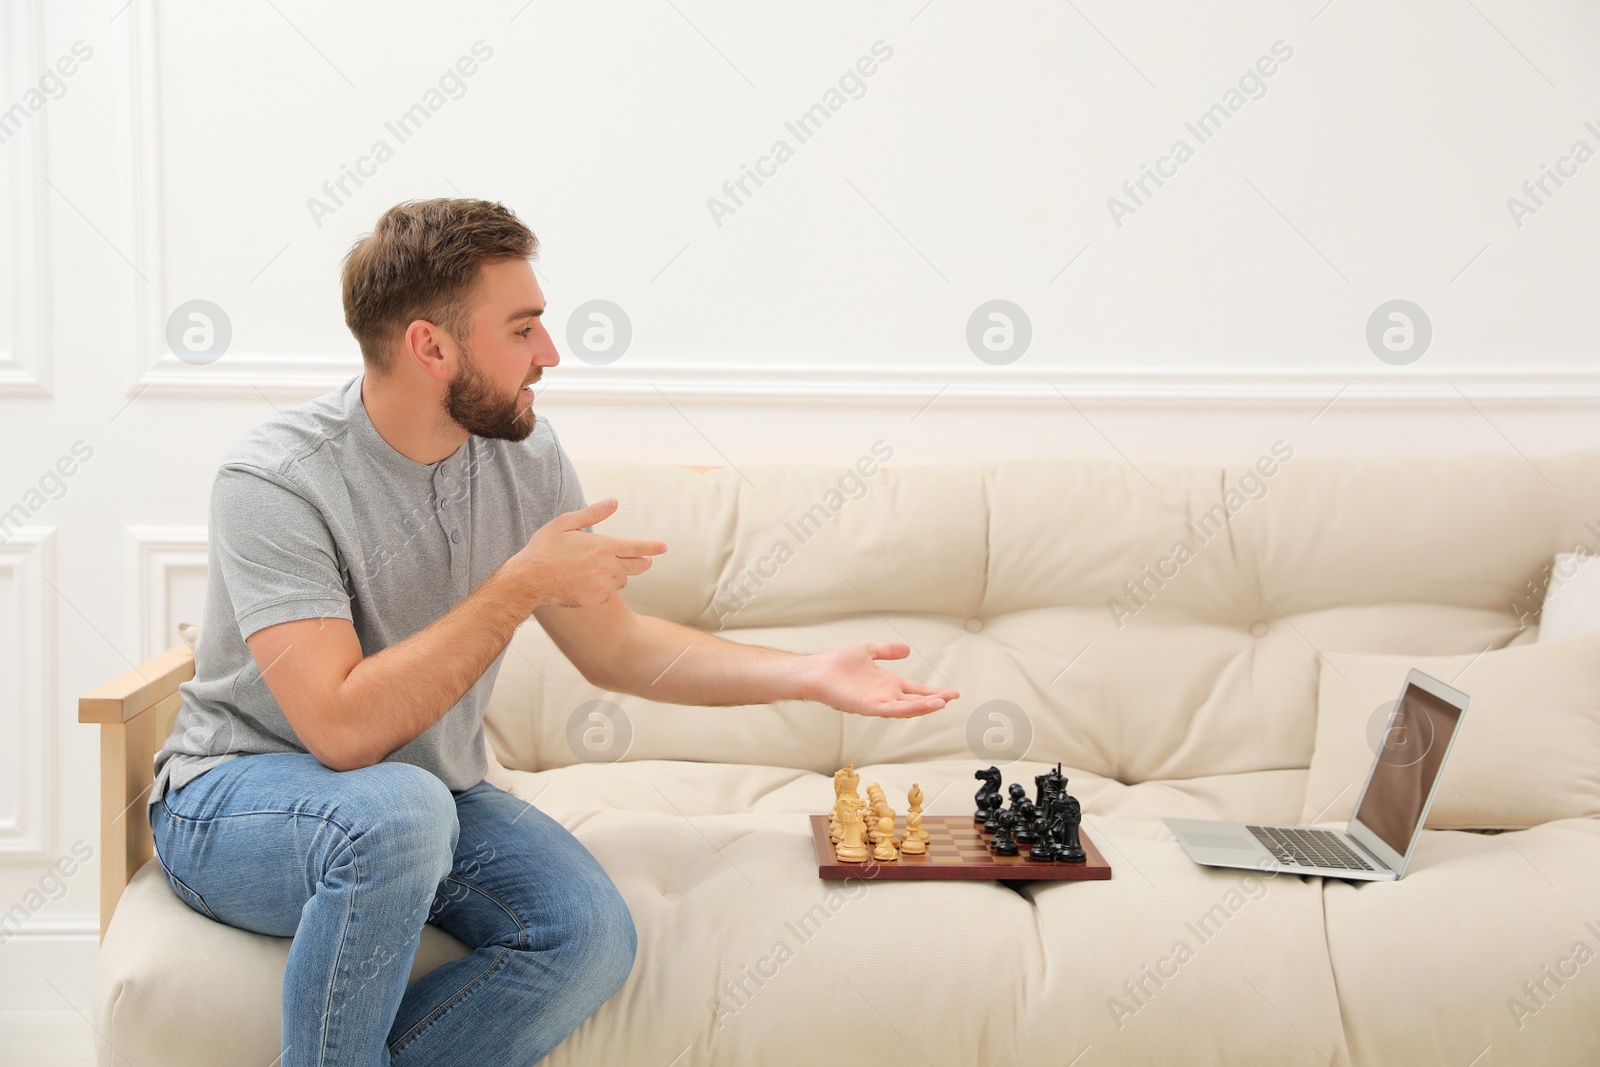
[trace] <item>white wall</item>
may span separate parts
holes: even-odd
[[[539,266],[559,339],[578,306],[602,298],[625,309],[633,342],[606,366],[565,354],[539,401],[576,458],[696,463],[849,462],[883,437],[899,466],[1034,454],[1209,461],[1251,459],[1281,437],[1305,455],[1527,454],[1593,447],[1600,394],[1593,293],[1600,214],[1600,160],[1562,162],[1600,149],[1600,10],[1591,5],[1448,0],[1148,4],[940,1],[773,5],[714,0],[349,5],[0,0],[0,108],[25,107],[0,146],[0,510],[24,506],[28,532],[0,546],[0,911],[26,899],[77,840],[96,844],[96,731],[74,723],[74,697],[172,641],[175,622],[195,617],[203,580],[205,501],[217,457],[244,426],[334,385],[358,366],[337,297],[338,259],[387,206],[402,198],[466,194],[502,200],[534,227],[545,247]],[[0,1008],[83,1004],[96,919],[92,866],[0,949]],[[1434,337],[1413,363],[1381,361],[1365,337],[1373,311],[1394,298],[1422,307]],[[994,298],[1024,309],[1032,343],[1004,366],[980,360],[967,343],[969,317]],[[166,342],[168,318],[192,299],[222,308],[232,343],[215,363],[178,359]],[[1276,45],[1280,59],[1205,144],[1187,128]],[[459,63],[470,70],[404,143],[388,128]],[[1107,201],[1158,164],[1171,176],[1116,212]],[[830,101],[827,121],[803,143],[785,124]],[[829,101],[842,75],[877,48],[873,74]],[[735,202],[722,189],[749,165],[770,175]],[[1571,174],[1534,201],[1521,190],[1548,166]],[[350,167],[368,174],[334,199],[323,191]],[[1181,137],[1195,154],[1176,168],[1162,161]],[[57,84],[46,75],[63,56],[75,70]],[[792,153],[764,165],[780,138]]]

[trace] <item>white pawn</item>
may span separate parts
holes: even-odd
[[[878,820],[876,834],[877,842],[872,852],[873,859],[882,862],[896,861],[899,857],[895,844],[894,821],[891,816],[883,816]]]

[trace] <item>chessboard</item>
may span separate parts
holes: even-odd
[[[922,827],[930,836],[925,855],[899,855],[898,859],[881,862],[870,858],[860,863],[839,862],[829,835],[829,815],[809,816],[820,879],[995,880],[1103,880],[1112,878],[1111,868],[1087,834],[1080,831],[1081,844],[1088,858],[1082,863],[1040,862],[1030,859],[1024,846],[1017,856],[996,855],[988,849],[988,838],[971,816],[922,816]],[[896,834],[904,834],[905,817],[897,818]]]

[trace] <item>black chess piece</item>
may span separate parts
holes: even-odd
[[[1082,846],[1080,837],[1081,805],[1077,798],[1068,794],[1064,799],[1063,807],[1065,838],[1059,851],[1060,858],[1065,862],[1074,863],[1086,862],[1086,853]]]
[[[1060,802],[1061,794],[1047,775],[1042,795],[1042,802],[1038,805],[1036,814],[1039,825],[1038,831],[1042,837],[1050,823],[1056,809]]]
[[[1028,854],[1030,859],[1036,862],[1052,862],[1055,858],[1054,849],[1049,840],[1047,832],[1041,830],[1036,832],[1036,840]]]
[[[1046,774],[1046,793],[1052,792],[1060,796],[1066,794],[1067,781],[1062,772],[1061,765],[1058,761],[1054,769]]]
[[[1009,788],[1011,803],[1009,810],[1016,815],[1015,839],[1019,844],[1032,845],[1036,839],[1034,828],[1038,815],[1034,802],[1027,797],[1025,787],[1020,783],[1013,783]]]
[[[986,834],[997,834],[1001,826],[999,818],[1001,812],[1002,799],[999,793],[995,792],[987,796],[988,813],[982,827],[982,832]]]
[[[1031,831],[1034,838],[1041,846],[1048,847],[1048,836],[1050,813],[1049,809],[1052,798],[1046,795],[1045,805],[1037,810]]]
[[[1008,793],[1010,800],[1010,810],[1014,811],[1018,811],[1021,804],[1027,800],[1025,787],[1020,783],[1012,783],[1008,788]]]
[[[984,785],[978,790],[974,797],[977,807],[974,816],[974,822],[986,822],[990,816],[987,798],[992,795],[998,798],[1001,787],[1001,773],[997,767],[992,766],[975,772],[974,777],[983,781]]]
[[[1066,812],[1062,803],[1053,808],[1045,840],[1048,845],[1052,859],[1058,861],[1067,861],[1067,851]]]
[[[1014,836],[1017,818],[1014,812],[1008,810],[998,813],[998,828],[988,847],[995,855],[1014,856],[1019,854],[1019,848]]]

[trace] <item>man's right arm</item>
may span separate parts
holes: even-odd
[[[558,517],[537,532],[529,543],[444,616],[411,637],[366,657],[353,626],[344,618],[309,618],[270,625],[250,635],[246,641],[271,693],[305,749],[333,770],[349,770],[377,763],[443,717],[479,679],[505,648],[516,629],[543,602],[572,606],[601,602],[625,586],[627,577],[642,572],[665,545],[612,538],[582,530],[612,514],[616,503],[603,501]]]
[[[505,648],[515,630],[538,603],[528,584],[502,568],[436,622],[397,644],[366,658],[352,623],[342,618],[303,619],[269,626],[250,636],[247,643],[275,700],[306,749],[328,768],[342,771],[372,765],[423,732],[461,699]]]

